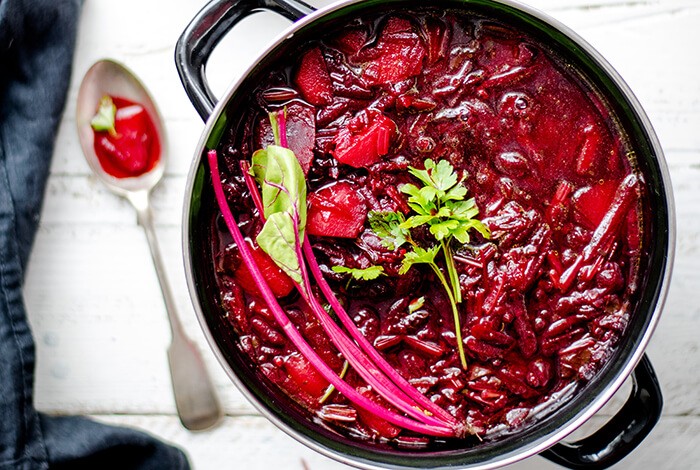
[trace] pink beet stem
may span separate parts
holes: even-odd
[[[249,162],[245,160],[240,160],[239,165],[241,170],[246,184],[248,188],[254,203],[255,207],[257,208],[261,218],[264,218],[264,209],[262,201],[259,192],[250,188],[256,188],[255,183],[253,176],[250,173],[250,166]]]
[[[307,235],[303,247],[306,260],[317,284],[342,323],[356,341],[375,362],[380,369],[398,386],[402,388],[414,401],[427,410],[453,426],[459,426],[455,418],[423,395],[396,371],[379,353],[362,334],[347,313],[324,278],[313,252]]]
[[[444,427],[425,424],[392,412],[364,396],[343,380],[325,363],[305,340],[301,334],[291,322],[277,301],[268,284],[254,260],[234,217],[229,208],[224,194],[218,167],[217,153],[214,149],[207,153],[215,196],[223,217],[240,252],[243,260],[277,322],[295,346],[323,377],[351,401],[360,407],[400,427],[428,435],[443,436],[447,437],[455,435],[453,431]]]
[[[280,142],[280,146],[283,147],[288,148],[287,136],[286,127],[286,108],[281,111],[277,111],[277,120],[279,127]]]
[[[456,420],[420,393],[396,372],[376,351],[360,332],[340,304],[330,288],[323,278],[313,253],[309,259],[308,250],[304,249],[315,278],[341,320],[346,319],[343,323],[364,350],[348,339],[339,327],[331,319],[313,294],[295,283],[297,289],[310,307],[335,345],[360,375],[364,379],[375,388],[377,392],[389,402],[409,415],[423,422],[440,426],[450,425],[457,426]],[[265,219],[261,199],[255,182],[250,174],[244,171],[244,179],[262,220]],[[311,286],[305,265],[300,263],[304,286]],[[241,169],[245,170],[249,165],[241,161]],[[303,244],[305,248],[311,244],[306,238]],[[436,408],[440,413],[435,413],[428,408]],[[303,259],[302,253],[298,252],[298,259]],[[365,354],[369,355],[375,362],[368,359]],[[428,413],[422,412],[421,408],[427,409]],[[441,416],[440,420],[432,415]],[[390,381],[382,372],[389,376]],[[327,292],[321,284],[327,287]]]

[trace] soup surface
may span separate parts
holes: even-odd
[[[306,176],[308,217],[305,229],[322,274],[360,332],[413,387],[482,439],[526,425],[537,411],[590,381],[610,357],[628,323],[635,294],[644,228],[643,183],[634,170],[633,153],[603,101],[570,66],[544,45],[497,22],[464,13],[423,10],[356,21],[304,47],[297,56],[280,63],[254,91],[248,110],[226,133],[218,148],[227,199],[258,265],[295,327],[328,365],[363,396],[394,410],[346,361],[289,279],[253,241],[264,225],[238,164],[274,141],[268,112],[285,110],[286,137]],[[211,217],[213,267],[223,314],[239,348],[271,383],[276,384],[324,425],[354,437],[414,448],[431,445],[436,438],[402,428],[359,407],[333,388],[291,342],[276,322],[216,210]],[[465,188],[453,200],[474,202],[477,222],[460,234],[449,222],[442,237],[434,219],[415,219],[422,209],[406,188],[427,186],[416,174],[425,169],[437,179],[439,167]],[[387,214],[417,222],[407,230],[408,242],[391,244],[376,222]],[[406,265],[406,258],[433,248],[433,262]],[[428,216],[440,217],[436,207]]]

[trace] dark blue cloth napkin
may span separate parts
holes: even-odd
[[[100,424],[82,417],[54,417],[37,413],[33,405],[34,345],[22,298],[23,275],[36,231],[57,128],[65,102],[81,2],[77,0],[0,0],[0,470],[59,469],[132,469],[145,470],[190,468],[186,458],[181,451],[139,431]]]

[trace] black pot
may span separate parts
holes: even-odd
[[[492,468],[512,463],[538,453],[555,462],[570,468],[604,468],[617,462],[631,452],[647,435],[660,417],[662,406],[661,389],[644,350],[659,319],[669,282],[675,243],[675,219],[669,175],[660,145],[648,119],[635,97],[613,68],[588,44],[565,26],[537,11],[509,0],[434,0],[430,7],[461,9],[495,17],[524,31],[550,46],[575,67],[599,90],[633,143],[641,174],[646,182],[648,203],[652,208],[650,230],[646,238],[648,249],[642,260],[642,278],[630,325],[613,356],[599,373],[571,400],[566,400],[553,412],[513,434],[465,448],[422,452],[393,450],[347,439],[314,423],[305,411],[274,387],[262,380],[235,345],[229,329],[223,324],[211,264],[209,217],[216,206],[204,155],[207,149],[216,147],[229,121],[247,101],[246,92],[256,86],[265,70],[280,57],[295,54],[301,45],[355,16],[426,5],[422,2],[406,0],[346,0],[317,11],[296,0],[214,0],[194,18],[177,43],[176,64],[184,87],[195,108],[207,123],[196,150],[187,184],[183,220],[183,249],[190,292],[201,325],[212,349],[231,379],[259,411],[285,432],[306,445],[338,461],[365,468]],[[205,64],[218,41],[243,18],[262,10],[273,11],[295,21],[228,90],[218,103],[208,86],[205,75]],[[628,377],[632,377],[633,389],[626,403],[609,422],[589,437],[573,443],[560,442],[601,408]]]

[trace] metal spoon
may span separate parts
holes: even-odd
[[[178,318],[175,303],[167,279],[155,233],[150,206],[150,193],[162,178],[165,166],[165,134],[157,108],[145,88],[131,72],[119,63],[109,60],[100,60],[88,70],[81,84],[77,100],[76,121],[79,139],[86,159],[93,171],[111,191],[127,199],[136,210],[138,223],[144,228],[158,277],[172,332],[172,341],[168,350],[168,356],[175,400],[181,422],[188,430],[203,430],[216,424],[222,416],[222,411],[212,383],[198,349],[186,335]],[[150,115],[158,131],[161,143],[160,159],[154,168],[141,176],[130,178],[117,178],[106,173],[100,164],[94,150],[94,136],[90,122],[96,111],[100,100],[103,95],[125,98],[142,105]]]

